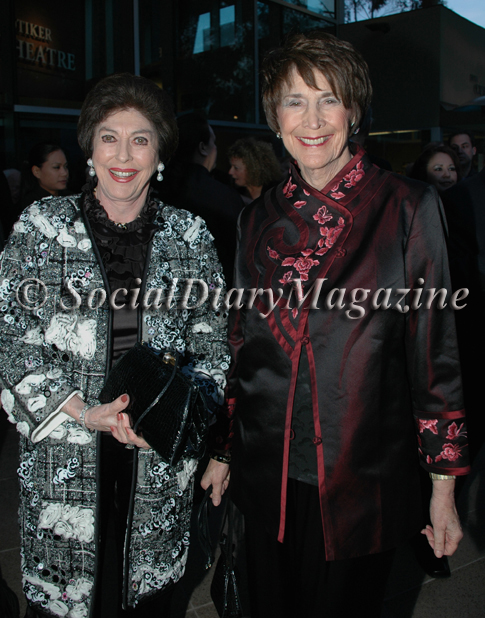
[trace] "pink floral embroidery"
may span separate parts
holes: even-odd
[[[307,196],[310,196],[310,192],[309,192],[305,189],[303,189],[303,193]]]
[[[299,209],[303,206],[307,204],[307,202],[302,200],[300,200],[295,202],[294,202],[293,206],[298,209]]]
[[[318,243],[319,250],[314,253],[317,255],[323,255],[334,245],[343,229],[345,224],[344,220],[341,216],[338,221],[338,225],[333,228],[323,227],[320,228],[320,233],[322,237]]]
[[[313,253],[313,249],[310,249],[310,248],[301,252],[304,257],[308,257],[309,256]]]
[[[332,220],[332,215],[329,214],[325,205],[323,205],[317,212],[314,216],[313,214],[313,219],[315,220],[321,225],[325,224],[327,222]]]
[[[359,161],[354,169],[350,173],[345,176],[343,180],[346,181],[345,187],[350,188],[354,186],[364,177],[365,173],[363,169],[363,165],[362,161]]]
[[[291,175],[287,183],[284,187],[283,190],[284,196],[288,198],[293,196],[293,192],[297,187],[297,185],[292,183],[292,178]]]
[[[344,176],[341,182],[345,182],[344,187],[349,189],[353,187],[363,178],[365,174],[364,167],[362,161],[359,161],[354,168],[348,174]],[[342,199],[346,195],[340,191],[338,191],[340,183],[339,183],[330,190],[331,197],[336,200]]]
[[[436,426],[438,422],[438,420],[430,420],[418,419],[419,429],[419,433],[423,433],[425,429],[429,429],[430,431],[436,435],[438,435],[438,431]]]
[[[432,464],[433,462],[433,460],[428,454],[426,458],[426,463],[428,464]]]
[[[271,259],[279,260],[281,259],[279,255],[276,251],[272,249],[268,246],[267,249],[269,255]]]
[[[443,445],[443,449],[440,454],[436,457],[435,461],[437,462],[443,459],[449,460],[451,462],[456,461],[461,455],[460,450],[461,452],[461,447],[458,445],[456,445],[449,443]]]
[[[282,263],[282,266],[293,266],[296,260],[292,257],[288,257],[290,258],[285,258]]]
[[[279,282],[283,284],[283,285],[290,282],[293,277],[293,271],[287,271],[279,281]]]
[[[468,432],[464,431],[462,433],[462,428],[464,427],[464,423],[461,424],[459,428],[458,427],[455,421],[449,426],[446,438],[451,440],[459,438],[461,436],[466,436]]]
[[[298,258],[294,264],[294,266],[299,273],[302,281],[308,280],[308,273],[311,268],[315,266],[319,265],[319,261],[306,257]]]
[[[338,200],[346,196],[345,195],[345,194],[341,192],[336,192],[338,193],[333,193],[331,197],[336,200]]]

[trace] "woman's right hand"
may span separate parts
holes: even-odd
[[[88,429],[106,432],[111,432],[113,427],[118,426],[118,414],[124,410],[129,405],[129,397],[126,395],[122,395],[110,403],[93,406],[87,410],[84,418],[85,424]],[[76,395],[63,407],[63,411],[69,415],[75,420],[80,423],[79,418],[81,412],[84,407],[85,403]]]

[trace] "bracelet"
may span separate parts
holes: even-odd
[[[86,413],[92,406],[88,404],[85,404],[79,415],[79,422],[85,430],[91,432],[95,431],[93,429],[89,429],[86,424],[85,419],[85,415]]]
[[[220,463],[229,464],[230,464],[231,460],[231,456],[230,454],[226,455],[222,455],[214,453],[210,453],[210,458]]]
[[[456,478],[456,476],[452,475],[448,475],[438,474],[430,472],[429,475],[432,480],[455,480]]]

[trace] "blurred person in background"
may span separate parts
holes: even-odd
[[[461,176],[464,179],[468,178],[477,174],[477,172],[473,166],[473,158],[476,154],[477,150],[474,144],[474,137],[469,131],[457,131],[450,136],[449,141],[449,145],[457,154],[460,162]]]
[[[57,145],[46,142],[42,142],[34,146],[29,152],[28,161],[25,162],[23,168],[21,207],[24,208],[32,203],[45,197],[53,196],[66,195],[67,184],[69,179],[69,173],[67,160],[64,151]]]
[[[203,218],[214,238],[214,242],[223,268],[227,284],[231,287],[234,264],[237,228],[237,218],[244,205],[240,196],[234,188],[224,184],[212,176],[217,160],[216,136],[207,119],[201,113],[193,112],[177,117],[179,132],[179,145],[164,173],[164,181],[157,189],[158,194],[164,202],[187,210]]]
[[[279,162],[270,143],[250,137],[237,140],[229,149],[227,154],[230,164],[229,174],[234,180],[235,185],[240,188],[245,188],[248,194],[243,198],[247,204],[254,200],[272,186],[281,180],[282,174]]]
[[[434,144],[426,147],[413,165],[410,177],[430,184],[436,187],[438,192],[442,193],[450,188],[458,182],[461,178],[460,164],[457,154],[448,146],[440,144],[436,145]]]

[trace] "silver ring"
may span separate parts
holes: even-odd
[[[130,449],[128,450],[134,449],[134,445],[129,443],[128,442],[125,446],[125,449]]]

